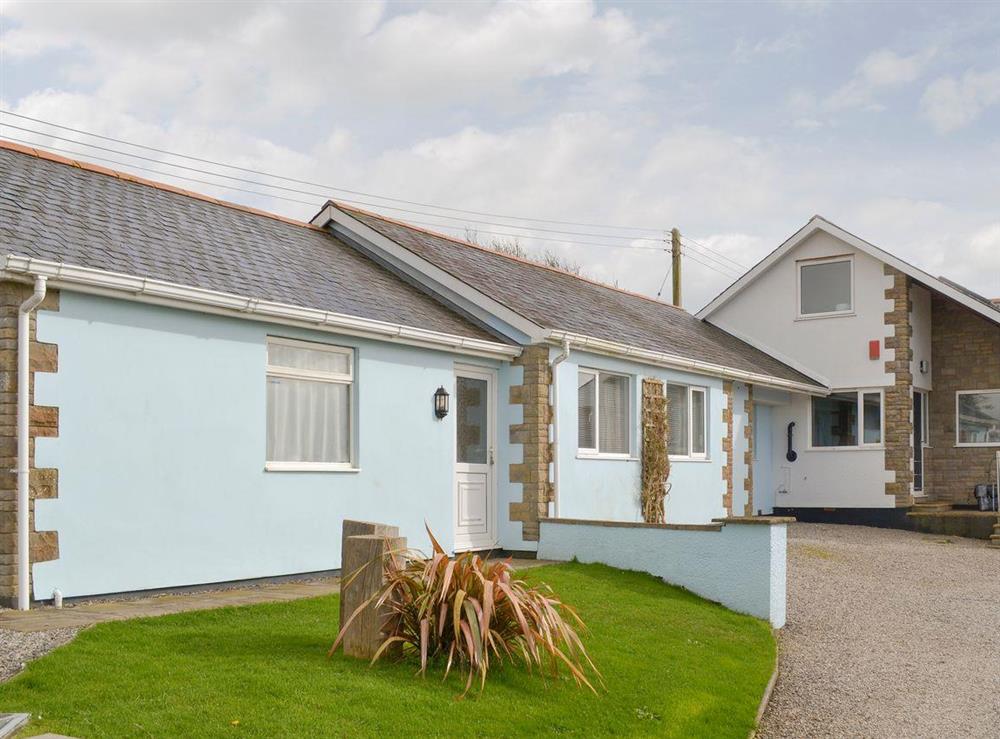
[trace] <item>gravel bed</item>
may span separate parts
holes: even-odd
[[[759,732],[761,737],[1000,737],[1000,552],[977,540],[853,526],[794,524],[789,528],[788,623],[780,634],[780,675]]]
[[[63,628],[40,632],[22,632],[0,629],[0,682],[5,681],[21,671],[26,663],[43,655],[55,648],[72,640],[79,630],[75,628]]]

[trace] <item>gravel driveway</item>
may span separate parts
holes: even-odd
[[[72,639],[78,631],[74,628],[61,628],[38,632],[19,632],[0,628],[0,682],[12,677],[20,671],[27,662],[37,658]]]
[[[780,675],[759,735],[766,737],[1000,737],[1000,552],[976,540],[852,526],[795,524],[789,528],[788,623],[780,635]]]

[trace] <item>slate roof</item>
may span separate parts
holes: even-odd
[[[15,254],[175,283],[479,339],[499,341],[496,337],[360,254],[325,230],[97,167],[0,141],[0,254]]]
[[[544,328],[570,332],[724,366],[790,381],[823,386],[815,380],[735,337],[679,308],[647,297],[594,282],[563,271],[500,253],[337,203],[332,204],[388,238]]]

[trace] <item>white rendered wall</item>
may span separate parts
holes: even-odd
[[[745,453],[748,449],[748,441],[744,435],[744,430],[749,421],[745,408],[745,403],[748,396],[748,389],[745,383],[734,382],[733,387],[734,396],[733,411],[733,474],[732,478],[733,486],[732,515],[737,516],[743,516],[748,498],[748,493],[745,485],[750,469],[745,460]]]
[[[894,379],[884,371],[885,361],[893,359],[893,351],[883,348],[879,360],[868,359],[868,341],[879,340],[881,344],[888,334],[883,315],[894,306],[884,296],[885,289],[892,286],[892,278],[885,275],[883,263],[824,232],[818,232],[794,249],[708,318],[710,322],[747,340],[798,367],[826,379],[833,388],[845,388],[887,386]],[[797,260],[854,254],[854,312],[850,315],[811,319],[799,319],[797,301]]]
[[[826,382],[834,389],[883,388],[893,385],[894,377],[885,372],[885,364],[894,358],[894,350],[885,348],[885,339],[890,333],[883,315],[894,306],[885,296],[885,290],[892,286],[892,278],[885,275],[883,263],[824,232],[817,232],[783,257],[714,314],[708,320]],[[768,459],[758,453],[757,480],[773,489],[775,507],[894,507],[894,497],[884,495],[884,485],[893,475],[885,472],[884,449],[809,449],[810,399],[805,395],[791,395],[787,401],[771,405]],[[851,315],[798,319],[797,273],[799,261],[853,254],[854,266],[854,309]],[[915,366],[920,358],[930,358],[930,301],[928,292],[916,287],[913,302],[915,379],[920,375]],[[787,462],[787,426],[794,420],[794,448],[798,455],[796,462]],[[879,340],[879,358],[869,359],[869,341]],[[921,376],[929,383],[930,375]]]
[[[542,522],[538,554],[540,558],[562,561],[576,559],[585,563],[599,562],[622,569],[647,572],[734,610],[768,620],[776,628],[781,628],[786,621],[787,527],[784,523],[728,523],[717,529],[692,530],[645,524],[610,524],[551,520]]]
[[[911,365],[914,387],[918,389],[931,390],[932,386],[933,367],[931,363],[931,334],[932,330],[931,313],[931,293],[920,285],[914,285],[911,290],[911,300],[912,310],[910,316],[912,330],[911,347],[913,354]],[[928,369],[927,373],[921,373],[919,367],[921,359],[926,361]]]
[[[894,475],[884,470],[884,452],[882,448],[862,449],[833,449],[812,450],[808,449],[810,397],[795,394],[788,405],[773,406],[771,410],[771,458],[773,481],[776,490],[774,505],[780,507],[798,507],[869,508],[894,507],[896,498],[885,494],[884,486]],[[798,455],[795,462],[787,462],[787,424],[793,421],[797,424],[793,430],[793,448]]]

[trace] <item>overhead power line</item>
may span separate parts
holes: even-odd
[[[136,164],[50,145],[46,149],[56,152],[78,156],[84,156],[90,159],[142,171],[185,182],[191,182],[216,188],[312,206],[316,206],[315,202],[237,187],[228,183],[219,183],[169,172],[165,172]],[[520,238],[571,245],[616,249],[635,249],[661,251],[664,247],[638,244],[613,244],[597,242],[573,240],[489,230],[473,229],[478,233],[505,237]],[[411,225],[426,226],[442,229],[464,230],[468,225],[440,223],[412,220],[407,220]],[[15,137],[5,137],[9,140],[29,146],[39,146],[38,143]],[[341,202],[356,203],[346,199]],[[215,177],[214,173],[204,173]]]
[[[682,245],[688,250],[687,253],[690,254],[694,253],[716,265],[740,276],[745,270],[728,262],[710,253],[697,248],[692,244],[682,238]]]
[[[747,266],[732,258],[720,251],[706,245],[688,236],[684,236],[683,239],[690,242],[703,249],[713,253],[719,255],[740,268],[744,272],[747,268]]]
[[[210,171],[196,167],[166,161],[67,137],[12,124],[0,122],[0,127],[6,127],[38,136],[46,137],[102,151],[170,167],[251,185],[315,197],[325,200],[330,198],[329,194],[268,183],[257,180],[250,180],[232,175]],[[536,232],[619,240],[631,242],[639,240],[653,240],[654,237],[628,236],[591,232],[570,231],[534,226],[504,223],[468,218],[458,218],[454,216],[347,198],[338,198],[339,201],[364,207],[375,208],[462,222],[516,229],[532,233]]]
[[[666,250],[669,246],[635,242],[665,241],[665,231],[657,229],[520,217],[434,205],[315,183],[183,154],[99,134],[0,109],[3,114],[111,142],[188,160],[294,183],[383,200],[458,213],[572,226],[628,230],[658,234],[645,236],[573,231],[467,218],[347,198],[336,198],[341,202],[355,206],[388,210],[437,219],[433,222],[406,219],[408,223],[442,229],[465,230],[473,224],[477,233],[581,246],[621,249]],[[8,139],[30,146],[44,146],[52,150],[180,180],[225,190],[301,204],[315,206],[316,202],[233,185],[232,182],[326,200],[329,194],[260,181],[163,160],[9,123],[0,122],[0,127],[4,126],[36,136],[62,141],[128,158],[229,181],[220,183],[143,166],[131,161],[123,161],[12,137]],[[730,278],[745,271],[745,266],[723,253],[687,236],[681,238],[687,248],[686,255],[699,264]],[[601,241],[580,240],[580,236],[629,242],[624,244],[612,244]],[[526,232],[522,233],[479,229],[482,225]],[[542,236],[537,233],[552,234],[556,236]]]
[[[132,142],[20,114],[1,108],[0,113],[103,140],[184,159],[258,175],[337,192],[343,192],[354,195],[410,205],[473,215],[550,224],[627,231],[647,232],[663,234],[664,228],[637,227],[633,226],[554,220],[524,216],[508,215],[489,212],[463,209],[386,196],[288,177],[256,169],[243,167]],[[63,139],[76,142],[75,139]],[[53,136],[43,133],[39,135]]]

